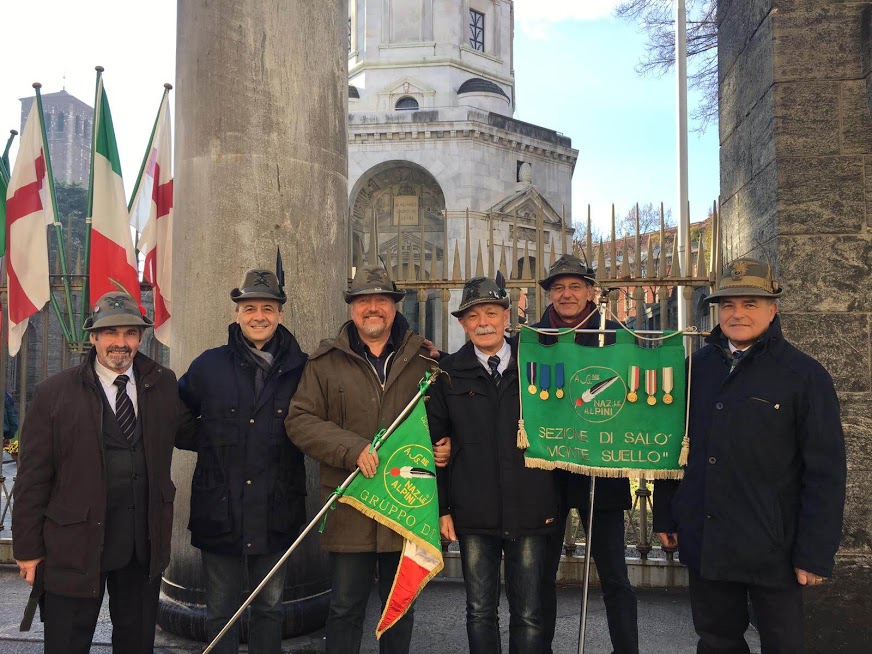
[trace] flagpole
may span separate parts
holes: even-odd
[[[173,88],[171,84],[165,83],[162,97],[148,143],[142,162],[130,199],[128,206],[128,213],[131,211],[137,195],[144,171],[147,165],[150,154],[154,146],[154,139],[160,118],[162,112],[169,92]]]
[[[50,291],[50,299],[67,342],[71,345],[75,331],[72,296],[68,274],[60,220],[59,222],[53,174],[51,163],[50,150],[45,127],[44,114],[41,96],[41,83],[36,82],[32,85],[35,90],[42,140],[45,147],[45,160],[47,181],[53,213],[53,223],[58,249],[58,256],[61,268],[62,279],[65,295],[69,325],[67,326],[54,293]]]
[[[2,166],[0,166],[5,172],[7,178],[10,176],[11,172],[9,165],[9,151],[15,136],[18,135],[18,131],[14,129],[11,129],[2,157]],[[5,202],[5,197],[1,200]]]
[[[592,534],[594,518],[594,512],[596,477],[593,473],[590,477],[589,508],[586,535],[583,581],[583,593],[578,641],[578,654],[584,654],[588,600],[589,596],[590,564],[592,556]],[[600,326],[598,344],[599,348],[606,347],[606,313],[608,309],[608,298],[609,292],[606,288],[599,299]]]
[[[92,125],[92,139],[90,157],[88,201],[85,222],[84,265],[85,273],[82,277],[81,314],[83,321],[88,312],[89,303],[90,257],[93,201],[94,171],[96,151],[97,131],[100,126],[100,112],[102,96],[102,73],[105,69],[101,66],[96,66],[97,78],[95,92],[94,119]],[[84,328],[80,332],[80,340],[84,342],[85,338]]]
[[[252,592],[228,622],[209,644],[202,654],[208,654],[233,625],[275,574],[286,562],[292,553],[311,530],[321,519],[335,502],[337,497],[341,496],[361,471],[358,466],[334,492],[324,505],[300,534],[270,571]],[[374,440],[373,447],[376,452],[410,413],[441,371],[437,368],[435,372],[427,374],[419,384],[419,390],[408,404],[379,439]]]
[[[691,253],[688,247],[690,224],[688,197],[688,143],[687,78],[686,15],[685,0],[677,0],[675,7],[675,43],[677,115],[677,192],[678,218],[677,233],[679,262],[673,262],[673,269],[678,269],[679,277],[691,277]],[[676,287],[677,313],[677,328],[680,332],[689,325],[691,319],[689,301],[684,292],[687,287],[680,285]],[[686,354],[690,354],[691,349],[686,342]]]

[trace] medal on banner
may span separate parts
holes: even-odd
[[[540,388],[542,389],[539,394],[540,399],[544,401],[549,398],[549,394],[548,390],[550,387],[551,382],[550,377],[550,366],[542,363],[539,367],[540,371],[539,384]]]
[[[527,369],[528,391],[531,395],[535,395],[537,393],[537,389],[535,384],[537,364],[531,361],[527,363]]]
[[[673,404],[673,397],[671,393],[674,387],[673,374],[673,367],[666,367],[662,369],[662,386],[664,393],[663,398],[663,402],[668,405]]]
[[[636,402],[638,400],[638,396],[637,392],[639,387],[640,377],[640,371],[638,366],[630,366],[628,378],[629,387],[629,391],[627,395],[627,400],[632,403]]]
[[[646,380],[645,391],[648,396],[647,401],[648,405],[653,406],[655,405],[657,401],[655,396],[657,391],[657,369],[646,370]]]
[[[563,387],[565,383],[564,363],[557,363],[555,369],[555,387],[556,385],[555,396],[558,400],[564,398],[564,392]]]

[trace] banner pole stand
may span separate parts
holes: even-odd
[[[283,565],[313,527],[326,513],[338,498],[347,488],[360,472],[360,468],[358,466],[345,480],[332,496],[328,500],[279,560],[243,603],[222,629],[204,650],[203,654],[210,653],[220,640],[241,616],[244,611],[253,601],[259,593]],[[416,394],[405,408],[385,432],[381,439],[373,445],[376,451],[399,426],[411,411],[438,374],[438,373],[423,381]]]
[[[587,612],[589,592],[592,534],[594,518],[594,509],[596,477],[591,475],[590,480],[589,509],[586,536],[583,581],[583,592],[578,643],[578,654],[584,654]]]

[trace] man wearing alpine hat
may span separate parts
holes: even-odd
[[[247,577],[250,590],[260,583],[294,541],[305,519],[306,476],[303,455],[285,436],[284,419],[307,359],[293,334],[281,324],[286,294],[274,272],[263,269],[248,269],[239,287],[229,293],[235,307],[235,321],[228,326],[228,344],[202,352],[179,381],[180,396],[197,420],[195,438],[178,438],[177,447],[197,451],[197,462],[192,479],[189,527],[193,546],[201,550],[205,587],[207,637],[215,638],[242,603],[243,578]],[[282,601],[286,568],[282,566],[252,602],[248,638],[250,650],[259,654],[280,654],[284,616]],[[239,649],[239,626],[237,622],[214,647],[217,654],[235,654]]]
[[[509,299],[491,278],[477,276],[466,282],[459,308],[454,312],[470,341],[439,363],[447,375],[439,377],[427,406],[431,439],[452,438],[452,455],[447,473],[437,470],[440,508],[440,532],[449,540],[459,540],[462,568],[467,594],[466,622],[470,654],[488,654],[500,651],[500,632],[497,608],[500,589],[500,563],[504,555],[506,592],[510,608],[509,651],[513,653],[541,653],[543,628],[540,588],[546,555],[547,537],[556,530],[558,505],[554,476],[548,471],[525,467],[523,452],[516,446],[520,407],[516,339],[506,340],[505,333],[509,319]]]
[[[679,547],[681,560],[689,569],[691,607],[700,653],[749,652],[744,636],[749,623],[748,598],[753,606],[763,654],[804,652],[802,587],[816,585],[831,575],[840,538],[845,497],[846,461],[839,405],[831,377],[821,364],[789,343],[782,334],[777,303],[782,291],[765,262],[742,257],[727,265],[717,290],[706,299],[718,303],[718,325],[690,361],[689,459],[682,482],[656,482],[654,496],[654,528],[664,546]]]
[[[628,576],[625,554],[625,533],[624,511],[632,506],[628,478],[604,478],[597,478],[594,507],[594,527],[591,540],[591,552],[602,588],[610,639],[615,654],[638,654],[637,598]],[[619,323],[602,319],[593,300],[594,294],[595,274],[579,257],[567,254],[556,261],[540,284],[547,291],[549,304],[535,328],[584,329],[620,329]],[[563,548],[564,532],[569,510],[576,507],[586,532],[589,512],[590,477],[562,470],[554,470],[561,506],[557,531],[549,537],[542,591],[545,626],[544,653],[550,654],[557,616],[556,578]],[[599,345],[599,334],[578,332],[575,338],[576,345],[595,347]],[[556,342],[556,337],[542,334],[539,341],[548,344]],[[610,345],[616,341],[614,333],[605,334],[605,344]]]
[[[113,651],[134,654],[152,653],[161,574],[169,562],[175,488],[169,475],[174,440],[183,415],[174,373],[139,352],[144,330],[153,325],[128,294],[121,292],[102,295],[84,325],[92,347],[83,363],[50,376],[37,387],[23,423],[12,530],[14,554],[23,577],[32,585],[38,564],[44,564],[45,653],[52,654],[88,654],[106,587],[109,591]]]
[[[284,425],[291,441],[319,463],[323,502],[358,467],[366,478],[374,477],[379,465],[378,453],[370,448],[375,433],[393,423],[418,392],[418,384],[433,364],[425,339],[413,332],[395,304],[405,297],[381,266],[359,267],[344,297],[350,307],[351,319],[342,326],[336,338],[323,340],[308,362]],[[321,537],[321,548],[330,553],[332,585],[326,628],[326,654],[354,654],[360,650],[363,622],[374,576],[378,570],[378,589],[383,609],[399,566],[403,540],[402,536],[352,507],[339,502],[328,515]],[[379,648],[383,654],[408,654],[413,625],[413,608],[380,637]],[[445,465],[448,447],[434,450],[436,466]]]

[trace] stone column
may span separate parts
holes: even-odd
[[[227,325],[234,317],[229,291],[238,285],[246,268],[274,266],[277,245],[282,249],[288,297],[283,320],[307,352],[313,352],[321,338],[335,334],[347,313],[340,294],[345,286],[347,234],[347,0],[182,0],[178,1],[173,299],[173,343],[170,366],[181,375],[200,352],[227,342]],[[204,638],[200,553],[190,546],[187,526],[194,455],[177,451],[172,472],[177,488],[172,560],[164,578],[160,625],[174,632]],[[326,559],[320,552],[316,532],[290,558],[286,591],[286,635],[314,630],[325,622],[329,580]],[[309,516],[321,508],[317,468],[309,464]]]
[[[724,224],[724,258],[767,252],[786,291],[780,308],[786,337],[829,369],[839,393],[848,454],[848,493],[841,547],[833,580],[806,592],[808,652],[867,651],[872,638],[872,574],[872,503],[872,360],[870,356],[872,238],[869,231],[872,218],[872,87],[870,47],[870,4],[861,2],[816,0],[718,0],[722,220]]]

